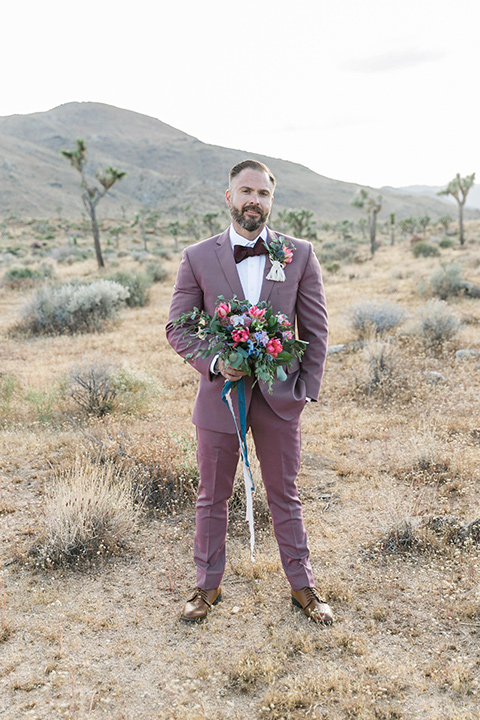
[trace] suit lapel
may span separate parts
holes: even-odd
[[[266,256],[265,266],[262,287],[260,295],[260,299],[268,301],[269,298],[275,283],[274,281],[266,279],[269,272],[271,270],[272,264],[268,256]],[[268,227],[267,229],[267,239],[268,245],[273,240],[277,238]]]
[[[220,235],[217,241],[216,254],[228,284],[229,284],[231,291],[230,297],[236,296],[237,298],[244,299],[244,294],[238,273],[231,246],[229,234],[229,228],[225,232]],[[228,292],[224,294],[228,297]]]

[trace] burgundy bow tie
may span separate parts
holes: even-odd
[[[241,262],[248,257],[255,256],[259,256],[263,254],[268,254],[268,250],[263,243],[263,239],[260,237],[257,241],[254,246],[248,246],[234,245],[234,259],[237,264]]]

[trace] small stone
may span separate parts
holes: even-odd
[[[474,349],[461,349],[456,351],[455,356],[456,360],[466,360],[476,358],[478,358],[479,354],[478,350]]]
[[[234,606],[232,609],[232,614],[237,614],[240,610],[241,609],[237,606]]]
[[[440,373],[436,371],[424,371],[424,375],[427,382],[431,384],[436,384],[440,382],[445,382],[445,377]]]

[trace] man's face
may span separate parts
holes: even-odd
[[[266,172],[245,168],[232,180],[231,187],[226,192],[226,201],[229,208],[235,230],[241,228],[249,233],[254,233],[264,227],[270,214],[273,202],[273,186]]]

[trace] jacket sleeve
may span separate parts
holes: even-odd
[[[189,362],[194,368],[208,379],[212,379],[210,368],[213,355],[206,358],[198,357],[186,357],[191,354],[197,355],[199,349],[202,353],[207,347],[207,343],[199,339],[193,339],[185,335],[188,325],[180,326],[173,323],[184,313],[189,313],[195,308],[204,310],[204,293],[195,275],[189,258],[188,249],[184,251],[178,272],[170,307],[166,331],[167,340],[175,351]]]
[[[308,343],[301,361],[300,378],[306,383],[306,395],[313,400],[317,400],[319,393],[327,354],[328,340],[328,320],[325,295],[320,265],[310,243],[310,253],[298,288],[296,306],[296,317],[298,333],[298,337]]]

